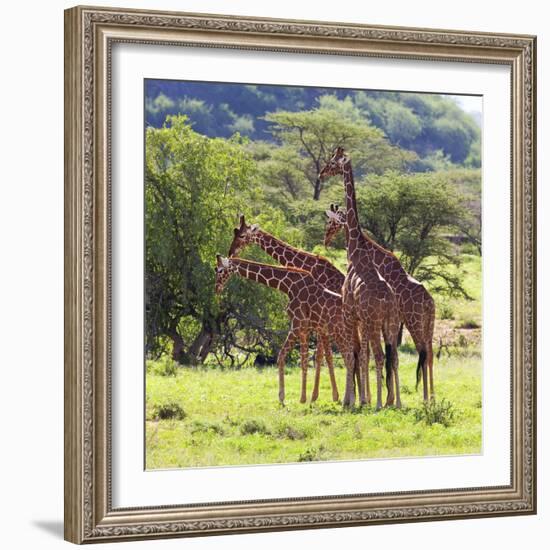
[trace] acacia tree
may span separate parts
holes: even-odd
[[[453,295],[468,296],[455,269],[460,263],[460,257],[445,235],[450,230],[459,230],[467,218],[468,212],[464,205],[464,198],[456,186],[449,182],[443,173],[402,174],[395,172],[389,172],[381,176],[370,176],[356,184],[359,217],[361,225],[374,240],[389,250],[394,251],[405,269],[409,274],[422,281],[429,281],[433,289]]]
[[[149,350],[158,349],[163,338],[171,338],[173,345],[173,356],[177,361],[202,362],[211,349],[226,314],[214,296],[214,254],[227,250],[232,234],[233,225],[238,213],[247,211],[247,206],[258,189],[254,181],[254,165],[245,152],[238,138],[230,140],[206,138],[193,131],[183,115],[167,118],[167,123],[160,129],[149,128],[146,133],[145,207],[146,241],[146,324],[147,346]]]
[[[313,110],[296,112],[282,111],[267,114],[264,119],[271,123],[270,131],[279,142],[296,150],[300,154],[295,162],[313,189],[313,200],[319,200],[322,186],[319,173],[331,156],[336,147],[341,146],[354,153],[357,168],[360,173],[382,173],[390,168],[401,169],[415,157],[411,153],[392,146],[387,140],[382,131],[369,125],[366,119],[361,117],[346,105],[340,106],[337,99],[325,100],[321,98],[319,107]]]

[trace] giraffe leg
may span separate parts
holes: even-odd
[[[423,393],[423,398],[424,402],[428,402],[428,375],[427,356],[427,352],[425,352],[426,354],[422,368]]]
[[[373,353],[375,360],[376,368],[377,390],[377,397],[376,410],[380,410],[382,407],[382,373],[384,366],[384,355],[380,341],[380,334],[378,330],[375,334],[372,334],[369,340]]]
[[[367,339],[365,342],[365,352],[364,350],[365,356],[365,391],[367,398],[367,405],[371,406],[372,400],[370,389],[370,375],[369,371],[370,355],[370,349],[369,342]]]
[[[315,370],[314,387],[311,398],[311,402],[315,402],[318,398],[319,394],[320,374],[324,353],[324,343],[321,339],[320,335],[318,335],[317,342],[317,346],[315,354]]]
[[[369,370],[370,352],[368,340],[369,339],[365,338],[360,350],[360,362],[362,370],[363,386],[363,391],[364,403],[362,400],[362,404],[371,405],[371,394],[369,376]]]
[[[424,330],[420,330],[422,327],[406,324],[406,326],[415,345],[418,354],[417,377],[416,389],[420,383],[420,378],[422,378],[423,390],[423,397],[425,403],[428,399],[428,392],[427,369],[428,371],[427,360],[428,355],[427,348],[427,341]]]
[[[322,340],[325,354],[325,358],[329,374],[332,391],[332,398],[334,402],[339,401],[339,394],[336,380],[334,370],[332,351],[330,341],[328,335],[324,334],[322,337]]]
[[[429,387],[430,399],[435,399],[434,387],[433,372],[433,350],[432,341],[430,340],[427,345],[427,363],[429,375]]]
[[[279,400],[282,406],[284,405],[285,393],[285,386],[284,375],[286,358],[289,352],[292,348],[294,344],[296,339],[296,335],[294,332],[290,332],[287,337],[279,353],[277,361],[278,370],[279,378]]]
[[[308,361],[309,357],[308,352],[308,334],[305,332],[300,332],[300,342],[301,364],[302,381],[301,388],[301,392],[300,403],[305,403],[307,400],[306,392],[307,386],[307,377]]]
[[[386,341],[385,353],[386,371],[386,378],[387,376],[386,384],[388,393],[385,407],[390,407],[394,405],[395,401],[394,380],[394,371],[393,366],[394,362],[396,343],[390,343]]]
[[[353,407],[355,400],[354,376],[355,366],[355,355],[352,350],[342,352],[346,368],[346,385],[344,397],[343,401],[343,405],[345,408],[349,407]]]
[[[361,362],[359,362],[359,364],[355,367],[354,372],[353,370],[355,376],[354,377],[353,382],[354,386],[353,386],[355,390],[358,390],[359,394],[359,400],[361,403],[361,388],[362,384],[361,375]]]
[[[400,409],[402,406],[400,395],[400,390],[398,369],[398,365],[399,361],[398,357],[397,346],[392,350],[393,357],[392,358],[392,363],[393,377],[395,385],[396,404],[396,408]]]

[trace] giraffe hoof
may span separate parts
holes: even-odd
[[[306,403],[307,399],[305,396],[302,396],[300,399],[300,403],[302,404]]]
[[[312,403],[316,401],[318,398],[318,394],[313,394],[311,397],[311,401]]]
[[[333,394],[332,398],[334,403],[339,401],[339,395],[337,394]]]

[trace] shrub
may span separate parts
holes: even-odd
[[[255,419],[251,419],[244,422],[241,426],[241,433],[244,435],[249,435],[257,433],[264,434],[269,434],[270,432],[264,422]]]
[[[300,454],[298,458],[298,462],[307,462],[318,461],[322,459],[322,447],[316,448],[309,447],[305,451]]]
[[[146,365],[147,367],[147,372],[159,376],[175,376],[177,372],[177,363],[168,356],[164,354],[159,360],[155,361],[147,361]]]
[[[280,438],[285,438],[293,441],[296,440],[302,440],[307,437],[306,433],[302,430],[293,427],[288,425],[282,426],[277,430],[277,436]]]
[[[439,318],[443,320],[453,320],[454,318],[454,312],[452,306],[448,303],[445,302],[440,304],[437,308],[437,313],[439,314]]]
[[[424,421],[429,425],[437,423],[443,425],[444,427],[448,427],[453,423],[455,416],[455,411],[451,402],[445,399],[437,402],[435,399],[423,404],[422,408],[415,411],[415,416],[417,421]]]
[[[154,404],[152,411],[152,418],[158,420],[172,419],[181,420],[185,419],[187,415],[182,407],[178,403],[174,402],[169,402],[162,404]]]
[[[223,427],[217,423],[200,421],[195,421],[192,423],[191,432],[193,434],[200,432],[205,433],[212,432],[218,435],[223,435],[224,431]]]
[[[460,329],[475,329],[480,328],[480,324],[474,320],[472,319],[468,319],[463,321],[458,325],[459,330]]]

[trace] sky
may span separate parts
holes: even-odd
[[[452,95],[451,98],[465,111],[469,113],[473,112],[482,113],[482,96],[455,95]]]

